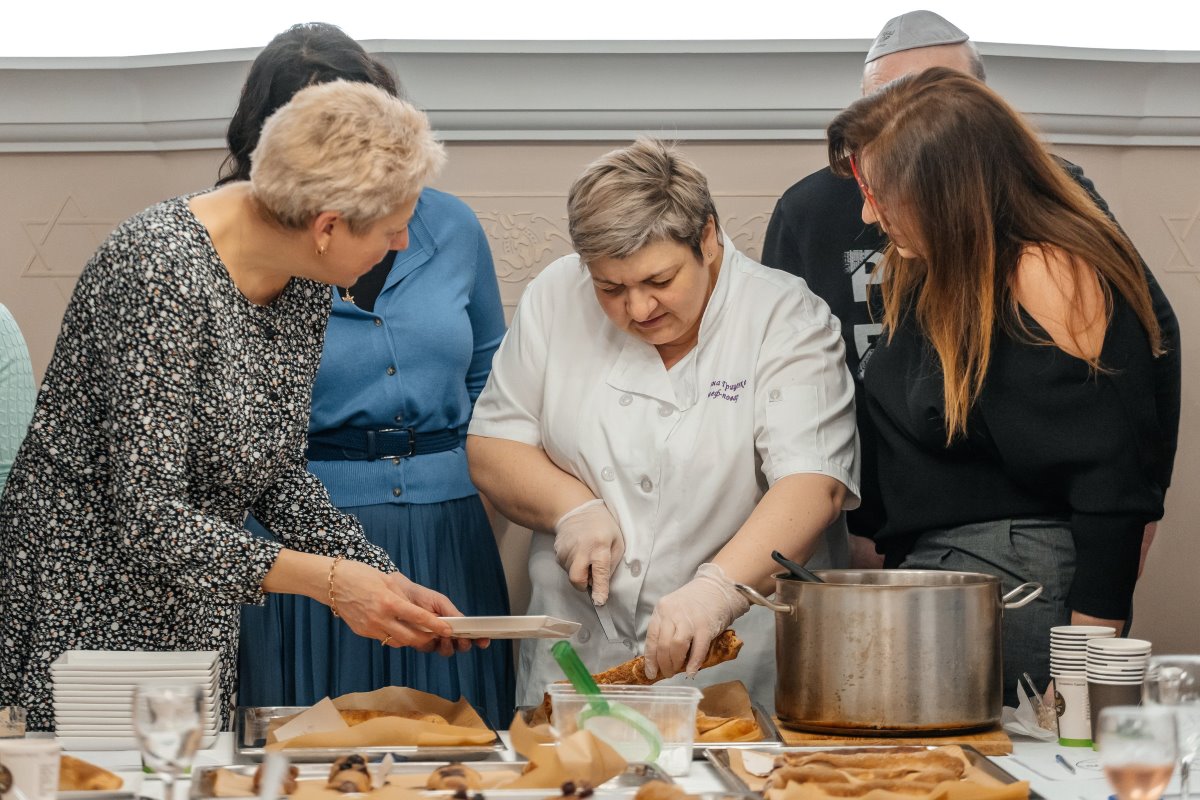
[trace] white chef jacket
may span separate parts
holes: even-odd
[[[668,371],[654,346],[614,327],[598,305],[589,273],[575,254],[557,260],[527,286],[508,334],[494,357],[490,378],[474,409],[469,434],[517,441],[544,449],[555,464],[584,483],[606,505],[620,525],[625,543],[624,561],[614,569],[608,603],[620,640],[609,643],[587,594],[573,588],[555,558],[552,535],[534,533],[530,551],[531,614],[548,614],[584,624],[572,641],[587,667],[598,672],[641,653],[653,611],[659,599],[691,580],[698,565],[712,559],[744,523],[766,490],[780,478],[797,473],[818,473],[835,478],[847,487],[846,510],[858,506],[859,476],[853,385],[846,367],[839,321],[799,277],[761,266],[739,252],[726,236],[724,259],[700,327],[697,347]],[[774,708],[774,616],[767,609],[755,606],[732,626],[746,643],[736,661],[698,673],[702,685],[740,678],[764,707]],[[522,641],[516,699],[521,705],[540,704],[546,684],[563,678],[545,640]],[[844,523],[827,531],[810,567],[844,566],[848,560]]]

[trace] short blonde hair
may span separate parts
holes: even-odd
[[[252,157],[250,178],[253,194],[271,216],[286,228],[300,229],[322,211],[340,211],[352,232],[360,232],[413,198],[445,162],[444,147],[434,139],[426,114],[407,103],[370,84],[338,80],[304,88],[267,119]]]
[[[569,233],[576,251],[585,264],[597,258],[627,258],[648,244],[665,240],[673,240],[687,245],[700,257],[703,232],[709,218],[719,222],[706,178],[696,165],[673,145],[654,138],[643,137],[626,147],[609,152],[589,165],[571,187],[568,199]]]

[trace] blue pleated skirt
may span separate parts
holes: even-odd
[[[371,690],[393,685],[413,688],[453,700],[463,696],[496,728],[508,728],[514,712],[514,666],[510,641],[494,641],[487,650],[474,649],[447,658],[406,648],[383,647],[378,641],[357,636],[324,605],[300,595],[269,595],[265,606],[244,606],[240,641],[238,704],[244,706],[310,705],[324,697]],[[368,539],[386,550],[402,573],[415,582],[445,594],[466,615],[509,615],[507,590],[499,553],[487,516],[477,496],[438,503],[405,505],[382,504],[341,509],[361,520]],[[247,525],[259,535],[269,536],[252,518]]]

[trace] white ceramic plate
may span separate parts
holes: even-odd
[[[137,684],[114,684],[100,685],[82,684],[82,682],[68,682],[62,685],[54,684],[54,703],[128,703],[133,697],[133,691]],[[217,692],[217,681],[200,683],[204,688],[204,699],[208,702]]]
[[[52,675],[52,682],[55,686],[94,687],[107,691],[114,691],[125,689],[130,691],[140,683],[171,682],[190,682],[215,686],[217,682],[216,675],[211,673],[184,673],[167,675],[160,673],[155,675],[133,676],[126,674],[117,675],[111,674],[87,675]]]
[[[140,746],[138,741],[131,737],[116,737],[105,734],[95,736],[57,736],[56,740],[65,751],[99,751],[138,750]],[[213,733],[204,737],[201,741],[200,748],[209,748],[216,742],[217,734]]]
[[[61,701],[52,703],[57,717],[64,714],[83,713],[128,716],[132,716],[131,701],[127,698],[125,702],[115,701],[110,703],[106,698],[104,702],[74,701]]]
[[[131,724],[122,725],[118,724],[110,725],[97,724],[79,725],[60,725],[56,723],[56,734],[71,737],[95,737],[110,736],[134,738],[136,735]],[[202,730],[202,735],[206,737],[215,735],[218,731],[219,725],[214,721],[210,721]]]
[[[133,721],[132,717],[87,716],[72,716],[68,715],[60,717],[56,715],[56,729],[60,730],[66,728],[78,730],[82,728],[97,729],[121,728],[132,729]],[[206,728],[215,728],[218,720],[217,713],[213,711],[204,713],[202,719]]]
[[[514,639],[537,638],[557,639],[570,637],[581,627],[581,623],[568,621],[546,615],[531,615],[529,616],[487,616],[465,617],[442,617],[451,627],[454,636],[469,639],[487,638],[496,639]]]
[[[54,698],[54,708],[55,714],[109,714],[133,714],[133,698],[128,694],[121,694],[115,697],[103,697],[89,696],[65,698],[57,694]],[[205,693],[204,700],[205,709],[216,705],[216,694]]]
[[[106,699],[102,702],[96,702],[91,699],[66,701],[57,698],[53,705],[57,719],[62,719],[85,716],[98,717],[103,717],[107,719],[131,719],[133,714],[131,701],[126,697],[123,701],[119,698],[114,700]],[[216,713],[217,707],[215,696],[207,695],[203,705],[203,713],[207,715]]]
[[[114,670],[179,668],[209,670],[217,663],[218,651],[66,651],[52,663],[51,669],[67,667],[94,670]]]
[[[51,678],[56,681],[89,681],[110,683],[116,681],[132,684],[150,681],[189,681],[208,682],[218,675],[216,668],[209,670],[179,669],[106,671],[80,670],[51,671]]]

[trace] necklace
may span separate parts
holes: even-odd
[[[341,296],[342,301],[353,304],[354,302],[354,298],[350,291],[348,287],[342,290],[343,294]]]

